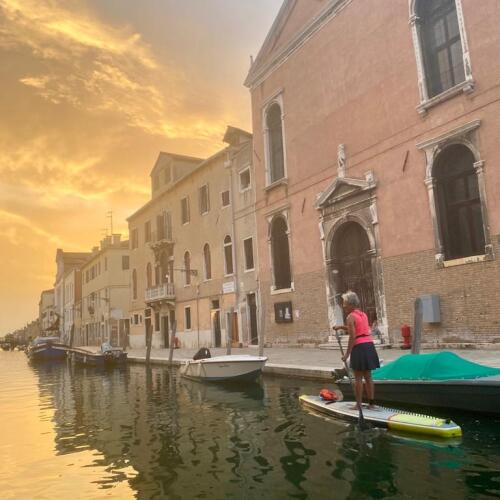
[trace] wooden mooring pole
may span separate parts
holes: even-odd
[[[420,354],[422,332],[423,326],[423,306],[421,298],[416,298],[414,306],[414,327],[412,343],[412,348],[411,350],[412,354]]]
[[[176,325],[176,320],[173,320],[171,324],[171,333],[169,351],[169,363],[170,367],[172,365],[173,357],[173,350],[175,345]]]

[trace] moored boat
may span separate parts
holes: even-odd
[[[439,353],[423,354],[407,354],[373,372],[376,401],[442,408],[488,414],[500,414],[500,369],[479,364],[468,361],[453,353],[444,351]],[[346,397],[353,398],[353,391],[349,378],[345,377],[336,382]]]
[[[29,345],[26,351],[26,353],[30,361],[60,361],[66,359],[66,353],[68,346],[60,341],[60,337],[36,337]]]
[[[260,375],[268,357],[264,357],[249,355],[223,355],[225,356],[207,357],[190,360],[180,367],[181,376],[194,380],[219,382],[224,381],[247,381],[254,380]],[[210,356],[208,349],[205,349],[207,356]],[[195,358],[199,358],[198,352]]]
[[[81,365],[101,367],[108,367],[119,366],[125,364],[127,360],[127,353],[121,348],[112,347],[108,344],[103,344],[100,349],[96,351],[89,347],[77,347],[68,349],[67,356],[71,361]]]

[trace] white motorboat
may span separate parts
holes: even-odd
[[[224,355],[213,357],[205,357],[201,359],[195,359],[187,361],[180,369],[180,374],[186,378],[203,381],[246,381],[253,380],[259,376],[268,358],[251,355]],[[196,354],[195,358],[199,357]]]

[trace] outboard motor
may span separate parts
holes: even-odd
[[[211,358],[211,354],[208,348],[204,347],[200,349],[199,350],[193,357],[193,360],[198,360]]]

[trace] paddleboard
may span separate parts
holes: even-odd
[[[372,410],[363,404],[363,412],[364,420],[375,426],[382,427],[397,431],[408,433],[413,433],[443,438],[452,438],[462,436],[462,430],[457,424],[450,420],[421,414],[408,412],[401,410],[379,406]],[[302,404],[310,408],[333,417],[349,420],[356,420],[360,417],[357,409],[353,409],[354,401],[329,402],[324,400],[318,396],[308,395],[301,395],[299,398]]]

